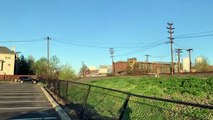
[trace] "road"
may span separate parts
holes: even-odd
[[[0,120],[60,120],[60,118],[56,112],[51,106],[51,105],[39,86],[35,84],[29,83],[14,83],[0,82]]]

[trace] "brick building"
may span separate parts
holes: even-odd
[[[140,74],[145,73],[170,73],[170,62],[138,62],[136,58],[132,58],[125,61],[119,61],[114,63],[115,69],[115,73],[119,74],[124,72],[131,73],[136,73]],[[177,70],[177,66],[175,62],[175,70]]]

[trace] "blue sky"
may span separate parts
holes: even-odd
[[[46,56],[46,41],[44,40],[46,36],[50,36],[52,39],[50,42],[50,54],[59,57],[61,64],[69,63],[77,72],[81,65],[81,61],[84,61],[87,66],[95,66],[111,64],[111,59],[109,53],[109,48],[113,47],[115,51],[115,61],[124,60],[128,58],[135,57],[139,60],[146,60],[144,55],[148,54],[151,55],[150,61],[170,61],[170,48],[169,44],[162,44],[156,47],[150,48],[155,43],[168,41],[167,37],[169,36],[166,29],[168,22],[173,22],[175,28],[174,33],[174,37],[185,34],[196,33],[208,31],[213,31],[213,0],[207,0],[203,1],[199,0],[118,0],[29,0],[0,0],[0,45],[9,47],[16,46],[16,51],[21,51],[24,56],[32,55],[37,59]],[[193,48],[192,57],[194,58],[201,55],[207,57],[212,65],[213,61],[213,57],[212,53],[213,49],[213,36],[207,37],[197,37],[185,39],[174,39],[175,43],[174,48]],[[14,42],[10,43],[5,43],[2,41],[18,41],[21,40],[27,40],[35,42],[23,43],[18,43]],[[187,56],[187,52],[183,50],[182,57]]]

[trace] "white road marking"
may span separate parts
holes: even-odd
[[[0,93],[0,95],[4,95],[7,94],[5,95],[12,94],[24,94],[22,95],[31,94],[42,94],[40,93]]]
[[[5,96],[2,98],[18,98],[16,99],[21,98],[36,98],[41,97],[42,99],[43,95],[38,95],[40,96]]]
[[[28,101],[24,100],[26,101],[22,101],[18,100],[20,101],[0,101],[0,104],[9,103],[35,103],[48,102],[46,101]]]
[[[58,118],[56,117],[44,117],[40,118],[28,118],[14,119],[10,119],[13,120],[56,120]]]
[[[13,107],[11,108],[0,108],[0,110],[18,110],[25,109],[23,110],[36,109],[49,109],[53,107]]]

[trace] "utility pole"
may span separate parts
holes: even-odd
[[[173,29],[176,29],[172,27],[173,25],[173,23],[168,23],[166,24],[170,26],[166,28],[170,31],[167,32],[170,34],[170,37],[167,37],[170,39],[169,44],[170,42],[171,52],[171,75],[175,74],[174,73],[174,69],[173,56],[173,44],[174,42],[173,41],[174,39],[172,35],[174,33]]]
[[[110,56],[112,59],[112,65],[113,71],[113,75],[115,75],[115,70],[114,57],[114,49],[113,48],[109,48],[109,51],[111,56]]]
[[[148,64],[149,56],[151,55],[145,55],[146,57],[146,70],[148,74],[149,70],[148,72],[149,68],[148,70]]]
[[[84,61],[82,61],[82,72],[83,78],[87,77],[85,75],[85,68]]]
[[[49,41],[52,39],[49,37],[46,38],[47,42],[47,63],[48,61],[47,70],[47,75],[49,78],[50,70],[50,61],[49,57],[50,49],[49,51],[50,46],[49,48]]]
[[[182,49],[178,48],[179,49],[176,49],[177,54],[178,52],[178,73],[180,73],[180,53],[182,53]]]
[[[187,49],[188,53],[189,51],[189,56],[190,68],[190,72],[192,72],[192,68],[191,55],[191,51],[194,49]]]

